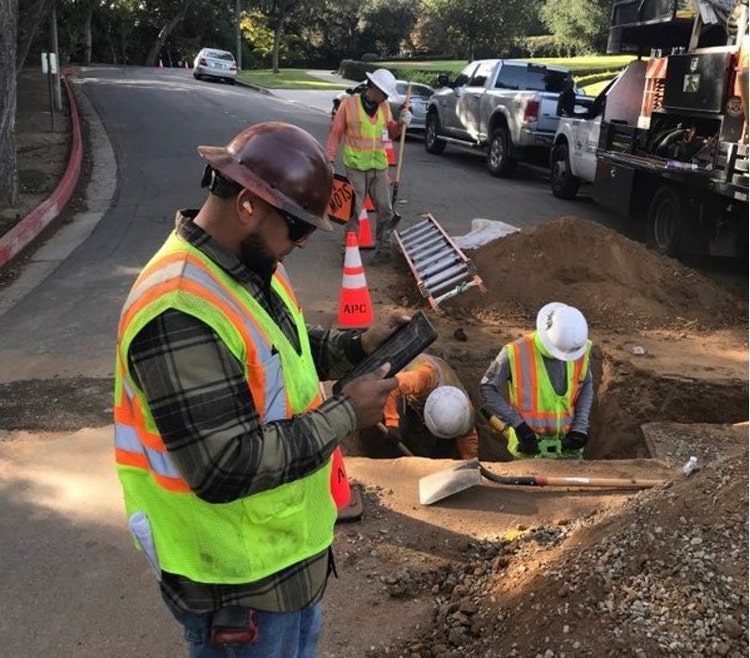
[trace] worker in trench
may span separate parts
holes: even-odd
[[[505,432],[508,451],[514,459],[538,458],[581,458],[588,439],[589,417],[595,393],[589,360],[592,343],[588,338],[588,327],[585,317],[577,308],[558,302],[552,302],[542,307],[537,314],[536,330],[504,346],[487,369],[480,383],[480,394],[483,406],[507,425]]]
[[[390,457],[410,455],[442,459],[470,459],[478,456],[478,435],[475,424],[475,413],[467,392],[455,370],[443,359],[423,352],[395,375],[397,386],[388,395],[384,409],[384,421],[377,434],[371,429],[365,438],[366,450],[374,457]]]

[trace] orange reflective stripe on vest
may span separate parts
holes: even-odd
[[[379,106],[375,115],[371,118],[364,110],[361,97],[357,95],[345,99],[343,109],[346,114],[347,127],[344,138],[343,159],[346,166],[361,170],[374,169],[380,170],[387,169],[388,163],[382,136],[390,118],[390,109],[387,103],[383,103]]]
[[[511,371],[510,400],[534,432],[543,436],[555,436],[567,431],[573,422],[575,411],[575,403],[581,382],[586,373],[588,362],[587,354],[574,362],[566,364],[567,384],[565,395],[557,395],[549,379],[542,356],[536,351],[533,335],[529,335],[512,342],[509,346],[509,360]]]

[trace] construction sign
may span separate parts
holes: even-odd
[[[347,177],[334,172],[333,189],[327,210],[329,219],[340,224],[345,224],[351,219],[354,209],[354,189]]]

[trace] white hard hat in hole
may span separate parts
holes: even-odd
[[[439,438],[450,439],[463,436],[471,429],[474,421],[474,412],[469,399],[465,392],[456,387],[446,385],[438,387],[432,391],[425,402],[424,413],[425,424],[430,433]]]
[[[388,97],[394,97],[398,95],[395,77],[389,70],[382,68],[376,70],[372,73],[366,72],[367,78]]]
[[[542,307],[538,313],[536,321],[536,330],[542,344],[552,357],[565,361],[574,361],[578,359],[585,353],[588,336],[588,328],[586,320],[581,312],[574,307],[558,302],[552,302]]]

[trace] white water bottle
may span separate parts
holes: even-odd
[[[685,476],[689,476],[693,473],[697,466],[697,457],[691,456],[687,462],[683,465],[682,470]]]

